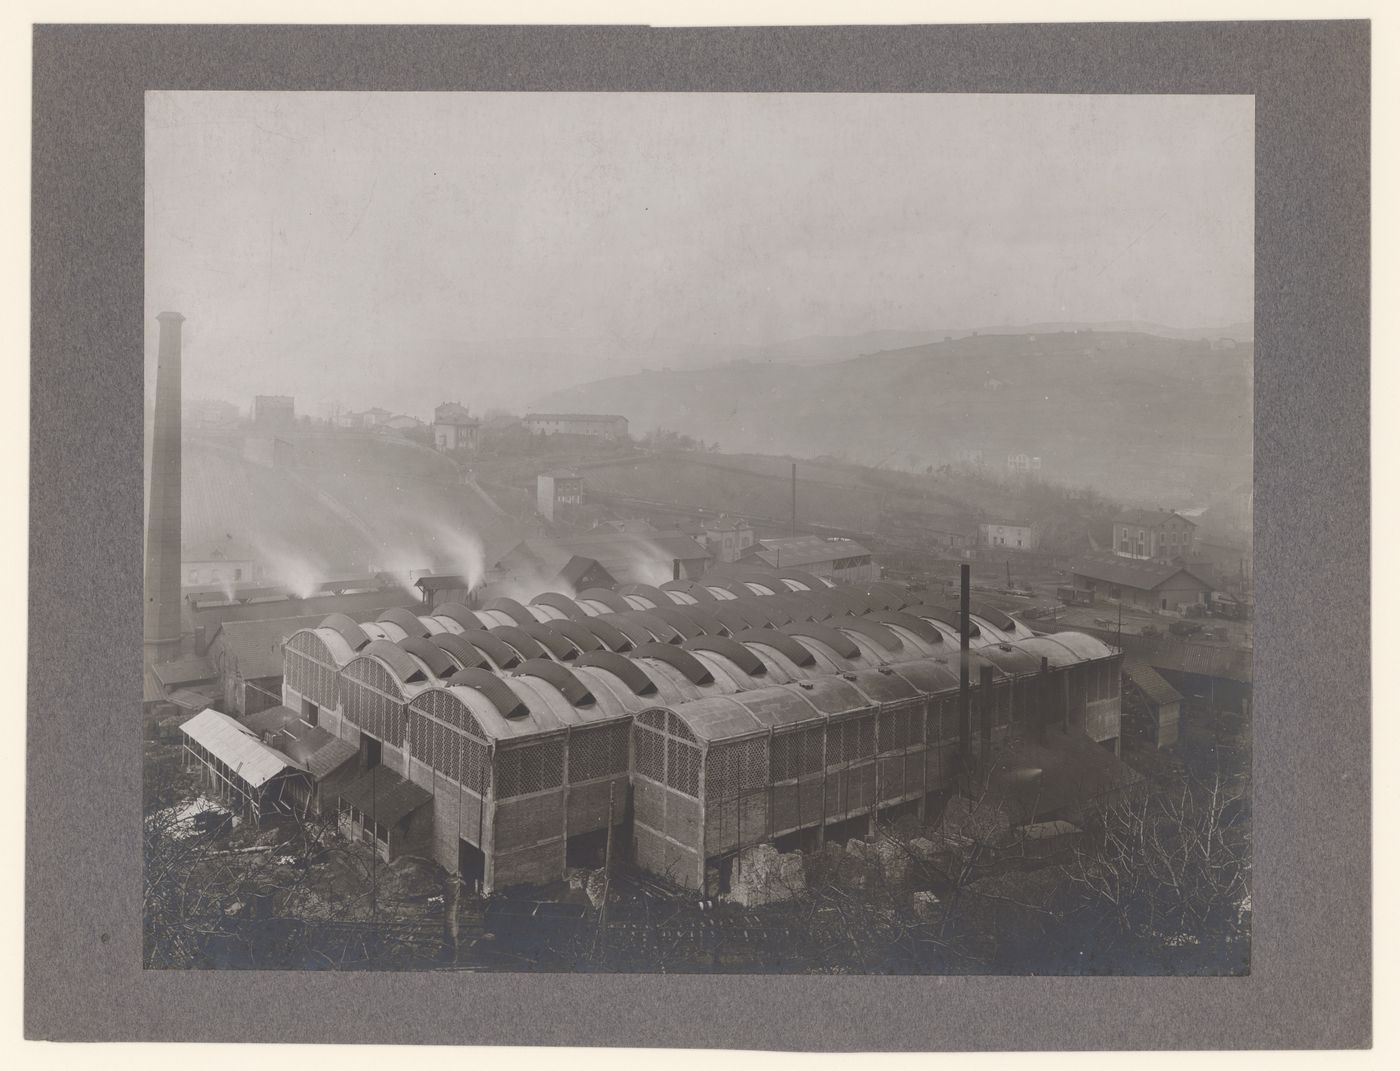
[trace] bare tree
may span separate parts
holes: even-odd
[[[1247,962],[1250,906],[1250,835],[1247,794],[1243,787],[1232,787],[1218,775],[1208,781],[1187,780],[1104,801],[1091,816],[1092,847],[1075,851],[1072,861],[1064,866],[1066,918],[1093,932],[1101,951],[1193,963],[1202,971],[1236,972]]]

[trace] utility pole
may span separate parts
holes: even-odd
[[[959,676],[959,740],[960,756],[966,769],[970,769],[971,755],[971,717],[969,667],[968,663],[970,640],[970,565],[964,562],[960,567],[961,587],[959,621],[960,643]]]
[[[607,835],[605,849],[604,873],[602,897],[602,901],[599,911],[599,921],[595,944],[595,958],[602,951],[606,926],[607,907],[610,890],[610,869],[612,853],[614,814],[614,803],[616,780],[609,782],[609,802]]]
[[[797,464],[793,462],[791,468],[791,535],[795,536],[797,532]]]

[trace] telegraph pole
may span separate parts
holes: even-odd
[[[791,535],[795,536],[797,533],[797,464],[793,462],[791,468]]]

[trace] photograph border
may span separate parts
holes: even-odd
[[[34,32],[31,281],[30,573],[25,898],[25,1036],[59,1040],[262,1041],[879,1050],[1366,1047],[1371,1039],[1371,789],[1369,549],[1370,23],[1349,21],[653,29],[641,27],[36,26]],[[1248,978],[1087,978],[144,971],[141,966],[140,737],[142,542],[144,91],[241,90],[1134,93],[1251,94],[1256,99],[1255,572],[1254,872],[1252,969]]]

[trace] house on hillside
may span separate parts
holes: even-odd
[[[1211,585],[1182,564],[1171,562],[1129,560],[1121,556],[1098,554],[1077,559],[1070,567],[1074,588],[1090,592],[1095,603],[1101,598],[1150,610],[1180,611],[1188,605],[1209,603]]]
[[[474,453],[478,444],[479,421],[471,417],[465,407],[457,402],[445,402],[436,407],[432,426],[434,447],[443,452],[465,451]]]
[[[1114,519],[1112,548],[1116,555],[1128,558],[1168,561],[1179,558],[1189,558],[1194,550],[1196,523],[1176,512],[1157,510],[1132,510]]]
[[[628,421],[626,417],[613,414],[551,413],[528,413],[523,420],[524,427],[532,433],[575,435],[614,440],[622,440],[628,438]]]
[[[732,518],[722,514],[718,518],[703,524],[703,543],[717,562],[731,563],[737,561],[753,546],[755,535],[753,527],[742,518]]]
[[[870,551],[857,542],[847,539],[825,539],[818,536],[809,535],[761,539],[738,560],[745,565],[771,570],[800,569],[817,577],[848,583],[862,583],[879,580],[879,570]]]
[[[230,538],[210,542],[184,546],[181,553],[182,583],[185,588],[208,587],[248,582],[256,579],[256,557],[251,547]]]
[[[536,499],[538,512],[552,523],[572,520],[583,503],[583,479],[576,471],[559,469],[537,476]]]
[[[1039,529],[1034,523],[1025,521],[982,522],[979,526],[979,541],[982,546],[1000,549],[1012,549],[1032,551],[1039,548]]]
[[[1042,467],[1042,459],[1038,456],[1034,456],[1023,453],[1010,453],[1007,458],[1007,467],[1010,472],[1026,474],[1040,472]]]

